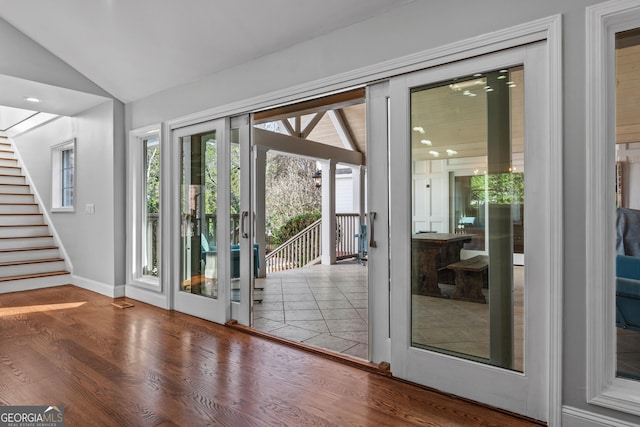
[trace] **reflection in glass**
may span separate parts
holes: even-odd
[[[159,219],[160,215],[159,211],[160,203],[159,197],[160,179],[160,146],[158,137],[143,140],[144,172],[144,176],[145,206],[142,220],[143,234],[142,250],[143,254],[142,259],[142,274],[148,276],[159,277],[159,255],[160,251],[159,228]]]
[[[411,101],[412,229],[411,265],[412,269],[412,346],[520,371],[524,369],[523,351],[524,283],[524,220],[523,67],[513,67],[458,79],[412,90]]]
[[[217,210],[217,153],[218,149],[215,131],[207,133],[189,136],[181,138],[181,282],[180,287],[181,291],[213,298],[218,297],[216,214]]]
[[[640,30],[633,30],[616,34],[616,137],[614,143],[616,155],[616,208],[617,212],[616,235],[616,307],[617,353],[617,376],[636,380],[640,380],[640,190],[640,130],[640,123],[637,100],[640,96],[639,78],[640,54]]]

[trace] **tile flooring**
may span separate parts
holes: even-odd
[[[354,261],[344,261],[332,266],[316,265],[294,270],[274,273],[263,279],[256,279],[255,287],[265,289],[255,292],[254,298],[261,298],[263,302],[254,306],[254,328],[283,338],[301,342],[359,358],[368,359],[368,308],[367,268]]]
[[[265,289],[256,292],[254,296],[263,300],[261,304],[254,304],[254,328],[277,336],[364,359],[368,359],[368,309],[367,268],[353,261],[345,261],[332,266],[317,265],[299,269],[270,274],[267,278],[256,280],[256,287]],[[489,305],[455,300],[413,295],[413,341],[428,346],[464,353],[483,358],[489,358]],[[514,369],[523,370],[523,291],[524,267],[514,267],[514,344],[515,350]],[[440,284],[443,294],[450,295],[452,286]]]

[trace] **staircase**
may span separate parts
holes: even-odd
[[[42,214],[16,158],[12,144],[6,137],[0,136],[0,293],[10,292],[54,286],[70,283],[71,277],[65,266],[65,261],[61,256]]]

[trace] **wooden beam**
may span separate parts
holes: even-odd
[[[340,108],[344,108],[347,106],[363,103],[365,99],[365,88],[357,89],[328,96],[298,103],[279,107],[254,113],[253,119],[255,124],[279,120],[297,115],[302,116],[308,114]]]
[[[343,113],[341,109],[337,109],[335,110],[330,110],[328,113],[330,118],[343,144],[346,149],[354,151],[358,151],[356,146],[354,142],[354,139],[349,128],[347,124]]]
[[[314,116],[301,132],[301,138],[306,139],[307,139],[309,135],[321,120],[325,113],[326,112],[319,112],[314,115]]]
[[[288,135],[293,136],[295,132],[288,119],[285,118],[285,119],[280,120],[280,122],[284,128]]]
[[[316,159],[335,160],[336,162],[356,166],[363,165],[363,157],[361,153],[356,151],[348,150],[295,137],[268,131],[258,128],[254,128],[254,142],[256,146],[268,148],[268,149],[294,155]]]

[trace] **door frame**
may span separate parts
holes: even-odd
[[[555,284],[552,269],[561,252],[561,247],[554,247],[552,236],[557,214],[552,208],[551,196],[559,190],[553,186],[559,181],[548,178],[559,173],[551,167],[551,149],[549,133],[547,77],[545,73],[547,42],[537,42],[396,77],[390,80],[391,94],[391,136],[396,146],[391,150],[390,169],[391,187],[395,189],[390,195],[390,205],[400,207],[391,218],[392,255],[391,268],[391,364],[394,375],[447,392],[544,421],[549,418],[549,368],[545,357],[537,357],[541,348],[550,348],[550,291]],[[410,89],[448,80],[455,77],[520,65],[525,64],[525,169],[528,175],[535,178],[525,182],[526,201],[525,208],[529,213],[525,230],[537,230],[528,233],[524,243],[528,248],[525,282],[529,288],[525,295],[525,368],[523,373],[508,370],[433,351],[416,348],[411,345],[411,237],[412,223],[410,206],[412,202],[411,183],[412,174],[410,144]]]

